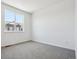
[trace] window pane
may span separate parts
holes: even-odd
[[[23,19],[24,19],[23,15],[18,15],[20,14],[16,15],[16,22],[19,23],[23,23]]]
[[[15,13],[9,10],[5,9],[5,21],[9,22],[13,22],[15,19]]]
[[[15,13],[14,12],[7,9],[5,9],[5,30],[10,31],[14,31],[14,26],[15,22],[14,24],[15,18]]]
[[[23,26],[24,16],[19,14],[17,14],[16,17],[16,31],[23,31]]]

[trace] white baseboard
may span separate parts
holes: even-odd
[[[25,40],[27,41],[22,41],[17,43],[5,45],[0,46],[3,48],[3,47],[7,47],[20,44],[23,43],[33,41],[31,40]]]
[[[33,41],[41,43],[46,44],[53,46],[54,46],[66,49],[75,51],[76,50],[64,47],[54,44],[47,42],[35,40],[33,40]]]

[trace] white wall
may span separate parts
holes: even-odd
[[[1,32],[2,36],[0,37],[2,37],[1,42],[1,46],[4,46],[14,44],[21,42],[22,42],[26,41],[31,40],[31,14],[26,12],[22,12],[24,11],[20,12],[23,13],[25,17],[24,22],[24,32],[4,32],[4,22],[5,24],[4,20],[5,22],[4,17],[4,8],[6,8],[4,5],[6,4],[2,4],[1,8],[2,10],[1,9],[2,14],[1,19],[2,17],[1,21],[1,24],[2,28],[1,29],[2,31]],[[17,11],[19,10],[15,8],[11,9],[14,10],[18,12],[19,12],[21,11]],[[9,9],[10,7],[6,5]]]
[[[75,36],[76,32],[76,20],[75,16],[76,18],[75,13],[76,15],[75,8],[75,0],[61,0],[61,1],[54,3],[56,4],[51,4],[49,7],[38,10],[37,11],[33,13],[33,17],[31,18],[33,18],[32,22],[33,20],[32,27],[32,32],[33,30],[32,34],[33,40],[44,43],[52,45],[61,47],[70,49],[74,49],[72,50],[76,49],[76,34]]]

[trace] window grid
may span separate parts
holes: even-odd
[[[21,16],[25,16],[23,14],[20,14],[18,13],[20,16],[17,15],[13,10],[12,12],[14,12],[14,16],[11,16],[10,15],[8,16],[8,14],[6,14],[7,12],[6,10],[8,10],[9,11],[8,9],[5,9],[5,19],[6,19],[5,21],[5,28],[7,32],[23,32],[24,29],[23,29],[23,20],[24,20],[24,17]],[[14,20],[13,21],[11,21],[11,17],[14,17]],[[7,22],[7,19],[6,18],[8,18],[10,21]],[[13,24],[9,24],[13,22]],[[17,20],[19,19],[19,22]],[[11,11],[11,10],[10,11]],[[7,16],[7,17],[6,17]],[[17,17],[18,16],[18,17]],[[9,18],[10,18],[10,19]],[[11,21],[11,22],[10,22]],[[16,21],[17,21],[17,22]],[[8,27],[8,28],[7,28]],[[17,30],[18,29],[18,30]]]

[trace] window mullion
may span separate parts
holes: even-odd
[[[15,18],[14,23],[14,27],[16,32],[16,12],[14,18]]]

